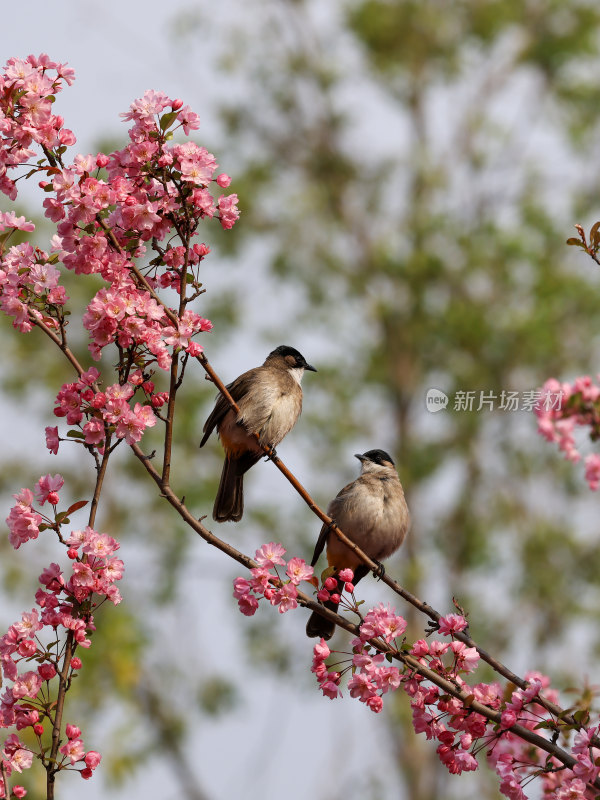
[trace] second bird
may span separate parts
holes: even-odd
[[[275,448],[294,426],[302,410],[302,397],[301,380],[305,370],[316,371],[295,348],[283,345],[270,352],[262,366],[248,370],[226,387],[239,409],[239,415],[232,409],[221,393],[203,428],[204,435],[199,447],[204,445],[215,426],[225,452],[225,460],[213,511],[213,518],[217,521],[239,521],[243,514],[243,475],[265,455],[260,444]]]
[[[388,453],[378,448],[355,456],[361,463],[361,473],[357,479],[345,486],[329,504],[327,512],[344,534],[374,561],[381,562],[391,556],[401,545],[410,526],[410,517],[402,486],[392,459]],[[370,571],[357,556],[326,524],[322,526],[310,566],[315,565],[325,546],[329,565],[335,568],[334,578],[341,569],[350,568],[354,573],[354,585]],[[335,624],[313,611],[308,621],[306,630],[309,637],[322,637],[328,641],[335,631]],[[323,604],[331,610],[337,611],[338,603],[328,600]],[[344,585],[338,579],[338,589]]]

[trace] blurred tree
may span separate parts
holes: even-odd
[[[314,426],[306,457],[326,471],[322,483],[337,491],[350,440],[395,451],[414,514],[414,531],[398,569],[407,588],[447,608],[454,594],[469,611],[475,635],[522,666],[562,668],[557,639],[589,616],[598,599],[598,553],[593,522],[578,499],[584,479],[569,467],[569,476],[536,437],[534,417],[523,410],[523,399],[549,376],[591,370],[598,357],[592,333],[600,296],[598,276],[563,247],[574,221],[598,205],[598,153],[593,144],[599,121],[598,8],[584,0],[507,2],[503,0],[366,0],[325,5],[315,0],[267,0],[233,25],[230,8],[187,15],[177,33],[201,31],[202,41],[222,42],[221,62],[230,72],[230,86],[220,89],[224,130],[246,174],[236,178],[247,238],[259,239],[272,273],[271,297],[292,297],[296,323],[319,344],[309,352],[320,369],[327,356],[329,365],[317,387],[323,403],[302,422]],[[410,734],[404,698],[388,718],[407,798],[419,800],[449,795],[430,747]],[[451,397],[448,409],[434,416],[424,409],[429,387],[439,387]],[[455,409],[456,392],[474,392],[473,411]],[[502,410],[509,391],[518,392],[522,411]],[[585,648],[589,658],[600,642],[588,627]],[[267,324],[282,325],[274,307]]]

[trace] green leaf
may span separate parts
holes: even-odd
[[[178,115],[177,112],[168,112],[163,115],[160,120],[160,127],[162,131],[166,131],[173,123],[177,118]]]
[[[585,249],[585,245],[583,243],[579,238],[575,237],[570,237],[570,238],[566,240],[566,244],[572,246],[578,246]]]

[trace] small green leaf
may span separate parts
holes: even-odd
[[[166,131],[173,123],[177,118],[178,115],[177,112],[168,112],[163,115],[160,120],[160,127],[162,131]]]

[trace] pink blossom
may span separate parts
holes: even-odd
[[[276,564],[283,565],[286,563],[282,557],[286,550],[280,543],[271,542],[263,545],[255,552],[255,559],[258,564],[269,569],[273,568]]]
[[[39,620],[39,613],[35,608],[30,612],[23,612],[20,623],[15,623],[14,628],[21,636],[26,636],[31,637],[43,627]]]
[[[442,635],[451,635],[462,631],[466,628],[468,623],[464,617],[457,614],[452,613],[438,619],[439,633]]]
[[[326,680],[320,683],[320,688],[324,695],[330,699],[335,699],[342,694],[337,683],[331,680]]]
[[[9,540],[12,546],[17,549],[25,542],[30,539],[36,539],[39,534],[39,529],[42,519],[40,515],[32,510],[31,505],[33,497],[29,490],[22,490],[21,495],[15,495],[16,498],[23,497],[24,501],[19,500],[16,505],[12,507],[6,520],[9,530]]]
[[[239,211],[237,207],[238,199],[237,194],[232,194],[228,196],[221,195],[219,198],[218,205],[219,217],[221,224],[224,229],[231,229],[239,217]]]
[[[148,427],[153,427],[156,423],[156,418],[150,406],[136,403],[133,410],[128,408],[121,417],[117,425],[115,433],[118,438],[124,438],[127,444],[131,444],[140,441],[144,430]]]
[[[380,604],[368,612],[361,626],[360,633],[360,637],[362,641],[381,636],[388,642],[404,633],[407,623],[403,618],[395,614],[395,610]]]
[[[83,743],[81,739],[75,738],[76,739],[71,739],[60,748],[59,752],[68,757],[72,765],[73,764],[84,759],[85,752]]]
[[[46,442],[46,446],[49,451],[54,454],[57,454],[59,446],[58,427],[53,427],[49,426],[45,428]]]
[[[242,613],[247,616],[251,616],[255,613],[258,608],[258,600],[254,596],[250,595],[244,595],[238,599],[239,608]]]
[[[48,681],[55,677],[57,673],[55,668],[53,664],[45,663],[38,666],[38,672],[43,681]]]
[[[14,699],[19,699],[24,697],[35,698],[40,690],[43,681],[37,672],[29,671],[20,676],[13,684],[12,692]]]
[[[271,603],[278,606],[279,613],[284,613],[297,607],[297,598],[298,592],[294,583],[290,582],[283,585],[280,589],[276,591],[271,599]]]
[[[11,734],[4,743],[3,753],[8,762],[10,768],[15,770],[20,773],[24,770],[31,767],[33,760],[33,753],[24,746],[18,738],[16,734]]]
[[[557,791],[555,795],[556,800],[585,800],[587,788],[585,783],[581,780],[577,778],[572,779],[568,778]]]
[[[14,211],[10,211],[8,212],[0,212],[0,231],[3,231],[7,227],[21,230],[27,232],[31,232],[35,230],[35,226],[32,222],[26,221],[24,216],[17,217]]]
[[[289,560],[286,570],[286,573],[294,584],[298,585],[301,581],[305,581],[312,577],[314,571],[312,567],[307,565],[304,559],[295,557]]]
[[[57,494],[64,484],[64,480],[62,476],[58,474],[52,476],[48,474],[38,480],[34,489],[35,496],[39,504],[42,505],[49,499],[51,503],[54,498],[57,501],[51,504],[55,505],[58,500],[58,496]],[[51,495],[55,495],[56,496],[51,498]]]
[[[84,760],[87,766],[92,770],[96,768],[99,764],[101,760],[101,754],[96,751],[91,750],[86,753]]]
[[[69,739],[78,739],[81,735],[81,730],[76,726],[71,724],[67,724],[65,730],[66,734]]]

